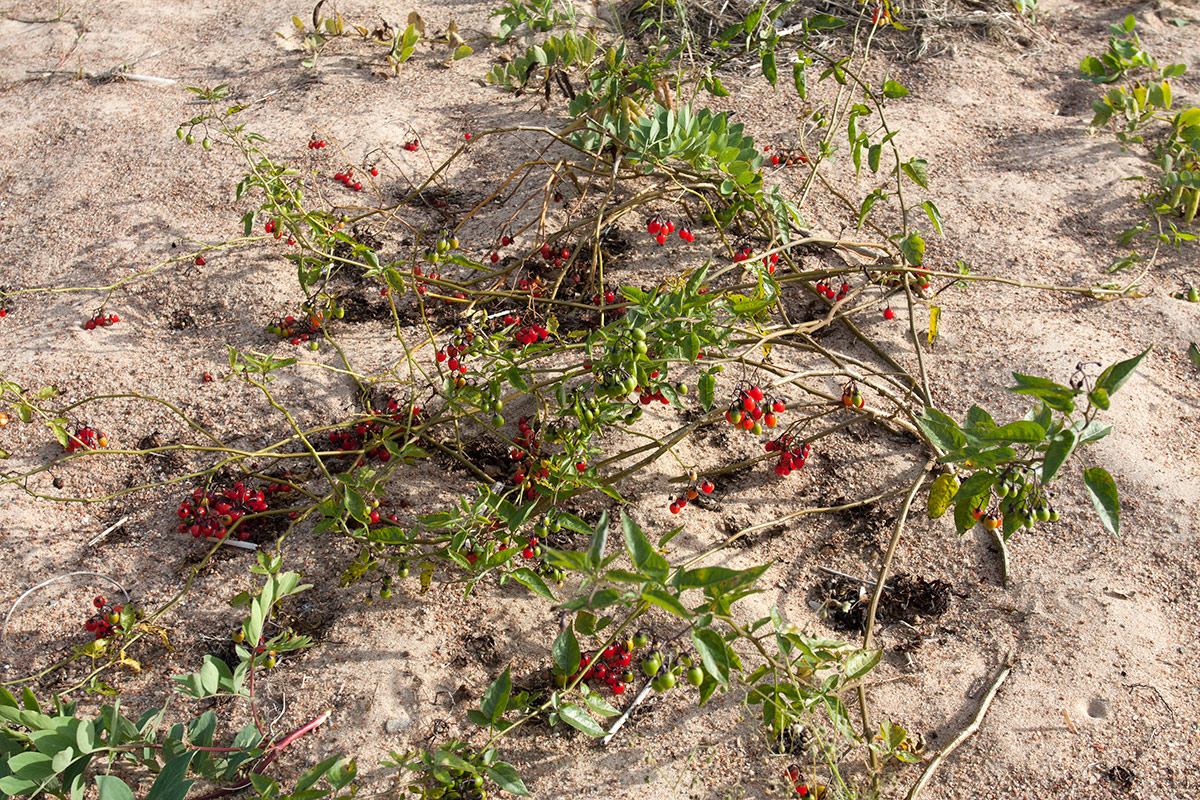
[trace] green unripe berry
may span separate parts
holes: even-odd
[[[185,132],[182,127],[177,129],[176,134],[177,138],[181,140],[185,138]]]
[[[194,143],[194,136],[189,132],[185,137],[185,143],[190,145]]]
[[[661,667],[661,661],[657,656],[653,655],[644,659],[642,663],[642,672],[648,677],[653,677],[658,674]]]
[[[202,147],[206,150],[210,150],[212,146],[211,138],[205,136],[202,141]]]
[[[687,680],[689,684],[695,687],[699,687],[703,682],[703,671],[698,667],[692,666],[687,672]]]

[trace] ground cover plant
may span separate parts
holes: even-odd
[[[1132,17],[1113,29],[1108,53],[1079,65],[1088,81],[1115,85],[1144,69],[1156,83],[1115,86],[1095,103],[1094,130],[1124,117],[1121,144],[1139,147],[1147,125],[1166,126],[1151,148],[1160,186],[1148,195],[1153,219],[1122,234],[1124,243],[1149,234],[1156,252],[1131,281],[1044,283],[975,269],[949,249],[933,162],[908,148],[896,121],[914,91],[881,67],[877,50],[917,20],[903,2],[762,3],[712,25],[695,7],[675,2],[632,4],[611,20],[562,2],[507,2],[491,11],[514,57],[489,61],[484,37],[450,22],[437,31],[415,10],[402,25],[353,19],[324,1],[292,18],[300,69],[319,74],[344,45],[399,82],[421,61],[477,77],[495,98],[537,98],[537,118],[433,132],[407,127],[387,146],[368,148],[319,124],[293,142],[258,133],[257,108],[228,83],[192,86],[173,127],[178,146],[234,160],[241,177],[219,202],[230,228],[223,241],[189,241],[168,257],[103,287],[0,286],[0,315],[14,317],[47,292],[86,295],[90,312],[76,323],[85,336],[109,336],[129,324],[122,300],[134,286],[190,269],[216,273],[251,255],[288,264],[286,311],[242,309],[261,335],[228,343],[220,379],[262,409],[257,438],[227,435],[174,400],[138,391],[72,395],[59,386],[0,376],[0,428],[23,431],[0,455],[33,461],[0,477],[0,490],[50,503],[87,504],[166,496],[176,517],[164,532],[199,548],[181,587],[154,605],[111,592],[84,597],[78,627],[88,635],[63,660],[28,671],[0,685],[0,795],[84,798],[350,797],[366,793],[354,753],[325,753],[292,772],[277,769],[284,752],[314,739],[332,716],[327,710],[284,730],[269,721],[261,682],[325,645],[296,621],[314,592],[336,592],[373,606],[403,591],[420,600],[446,584],[460,596],[521,597],[557,624],[495,664],[463,713],[466,735],[432,735],[382,761],[392,796],[478,799],[493,794],[554,796],[513,765],[529,730],[611,742],[653,696],[683,695],[703,713],[721,699],[745,709],[785,797],[916,797],[981,719],[1015,663],[1010,655],[993,666],[966,734],[935,750],[870,696],[869,685],[886,654],[877,639],[880,611],[903,581],[892,568],[921,511],[962,537],[980,531],[995,552],[1003,589],[1022,568],[1008,559],[1010,542],[1061,521],[1123,535],[1119,483],[1091,453],[1112,435],[1123,389],[1155,349],[1113,359],[1087,352],[1066,375],[1014,371],[960,414],[938,403],[939,374],[928,363],[950,298],[1004,288],[1095,303],[1136,298],[1164,242],[1187,253],[1196,227],[1196,108],[1173,113],[1170,80],[1185,73],[1141,52]],[[757,605],[771,561],[754,559],[754,533],[783,524],[888,508],[876,570],[856,591],[860,624],[844,639],[829,638],[775,605]],[[151,648],[172,646],[171,618],[195,598],[194,582],[233,552],[246,561],[244,581],[221,598],[239,618],[157,704],[128,708],[111,676],[140,669]],[[868,494],[810,502],[791,498],[848,435],[872,438],[888,451],[887,479]],[[763,138],[721,104],[746,70],[800,103],[793,138]],[[723,538],[684,549],[689,526],[740,490],[751,475],[780,499],[768,523],[732,527]],[[79,465],[119,471],[143,459],[174,468],[87,496],[41,480]],[[296,408],[295,376],[314,372],[350,391],[355,410],[314,420]],[[470,483],[446,503],[401,500],[429,466]],[[335,575],[322,586],[292,563],[299,542],[322,542]],[[362,363],[347,342],[364,319],[377,323],[387,366]],[[167,441],[133,415],[117,429],[105,409],[117,403],[154,411],[181,433]],[[467,183],[463,163],[491,158],[499,172]],[[814,617],[849,616],[854,601],[825,601]],[[1032,27],[1045,11],[1024,1],[1010,10]],[[1088,499],[1067,520],[1056,494]],[[638,270],[634,254],[649,252],[658,269]]]

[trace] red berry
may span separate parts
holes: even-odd
[[[885,320],[893,320],[895,317],[895,313],[893,309],[887,308],[884,312],[883,317],[884,315]]]
[[[522,550],[521,554],[524,559],[528,560],[534,558],[534,548],[527,546]]]
[[[354,190],[356,191],[360,191],[362,190],[362,186],[361,182],[355,182],[353,186]]]
[[[493,252],[490,256],[490,262],[494,264],[498,262],[501,259],[497,253]]]
[[[85,328],[90,331],[95,329],[96,325],[95,321],[93,319],[89,319],[85,324]]]
[[[464,140],[469,141],[472,137],[473,136],[469,133],[464,133]]]
[[[713,483],[709,480],[705,480],[699,489],[705,494],[711,494],[715,487]]]
[[[206,262],[205,258],[202,256],[197,256],[195,259],[195,264],[198,266],[204,266]]]
[[[586,462],[581,461],[576,464],[576,468],[578,472],[583,472],[587,470],[587,466]]]
[[[106,604],[106,599],[102,596],[96,596],[93,601],[94,606],[97,608],[103,608]]]
[[[666,235],[660,232],[656,237],[656,242],[661,245],[666,243]]]
[[[370,170],[370,173],[373,178],[374,177],[378,176],[379,172],[377,168],[373,167]]]
[[[680,509],[677,503],[672,502],[669,507],[670,513],[674,514],[678,514]]]

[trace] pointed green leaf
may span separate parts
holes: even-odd
[[[490,779],[494,782],[503,790],[515,795],[525,797],[529,796],[529,791],[516,770],[508,762],[499,761],[484,769]]]
[[[1053,439],[1044,456],[1042,472],[1042,483],[1049,483],[1076,447],[1077,437],[1074,431],[1068,428],[1060,432]]]
[[[1105,390],[1109,396],[1114,394],[1121,388],[1144,358],[1150,352],[1151,347],[1147,347],[1143,352],[1132,358],[1111,365],[1100,375],[1096,382],[1096,388]]]
[[[966,437],[957,423],[946,414],[932,407],[926,407],[916,419],[918,425],[921,429],[937,447],[945,451],[952,451],[962,447],[966,444]]]
[[[1083,475],[1085,487],[1103,526],[1114,535],[1119,535],[1119,522],[1120,508],[1117,487],[1114,480],[1108,472],[1102,468],[1092,468],[1084,471]]]
[[[493,722],[499,720],[506,709],[512,687],[510,671],[511,667],[506,667],[503,673],[489,685],[482,698],[480,709],[483,715]]]
[[[580,667],[580,648],[572,626],[568,625],[555,640],[552,647],[553,658],[555,663],[556,673],[562,675],[573,675]]]
[[[579,706],[568,703],[559,708],[560,717],[573,727],[590,736],[598,738],[603,736],[607,733],[600,728],[588,712]]]

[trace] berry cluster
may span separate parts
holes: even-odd
[[[177,511],[180,522],[177,530],[181,533],[189,533],[195,537],[223,539],[233,525],[247,515],[268,511],[267,493],[260,489],[252,489],[240,481],[222,492],[207,492],[200,488],[194,490],[191,497],[184,500]],[[237,526],[237,539],[244,541],[249,539],[256,520],[250,519]]]
[[[816,290],[830,300],[839,301],[845,298],[851,288],[848,282],[842,282],[836,290],[829,284],[824,281],[820,281],[815,286]]]
[[[563,266],[571,256],[571,251],[569,247],[553,248],[549,242],[544,242],[538,251],[544,262],[557,268]]]
[[[340,182],[345,186],[355,191],[362,191],[364,185],[359,181],[355,180],[354,173],[354,167],[349,167],[345,173],[335,173],[334,179]]]
[[[614,695],[624,694],[627,684],[632,683],[634,676],[630,668],[632,661],[632,654],[629,646],[619,647],[614,644],[606,648],[598,659],[599,663],[591,664],[587,655],[581,655],[580,670],[584,671],[584,680],[605,682]]]
[[[773,253],[768,256],[764,256],[762,260],[763,265],[767,270],[769,274],[774,275],[779,258],[779,253]]]
[[[794,150],[782,150],[781,152],[773,153],[767,158],[768,162],[773,166],[783,165],[786,166],[793,166],[809,162],[807,157],[801,153]],[[764,151],[770,151],[770,145],[764,147]]]
[[[670,504],[669,509],[672,514],[678,514],[687,504],[689,500],[696,500],[701,492],[706,495],[713,493],[715,486],[710,480],[705,479],[698,487],[694,485],[689,487],[683,495],[681,495]]]
[[[420,144],[418,139],[414,137],[414,139],[404,144],[403,147],[406,151],[413,152],[418,151]]]
[[[85,330],[93,330],[97,327],[105,327],[120,322],[119,317],[115,314],[106,315],[100,312],[96,312],[93,317],[84,323]]]
[[[292,315],[286,315],[269,324],[266,328],[268,332],[283,339],[288,339],[292,345],[298,345],[303,342],[310,342],[310,349],[316,350],[318,346],[316,338],[326,320],[325,312],[311,307],[304,307],[303,312],[303,317],[299,319]],[[331,301],[327,309],[329,316],[339,319],[344,317],[345,309]]]
[[[852,380],[843,386],[841,398],[842,405],[848,407],[863,408],[865,401],[855,382]]]
[[[785,435],[768,442],[764,446],[767,453],[779,451],[780,455],[775,467],[776,474],[782,477],[789,475],[792,471],[801,469],[804,467],[811,450],[810,443],[806,442],[795,448],[791,435]]]
[[[331,431],[329,435],[331,446],[343,452],[351,452],[363,450],[365,457],[375,458],[384,463],[390,461],[391,453],[379,439],[383,432],[383,426],[378,420],[358,422],[354,427]],[[388,397],[384,405],[385,411],[378,415],[383,416],[396,423],[407,424],[410,414],[414,422],[420,418],[421,406],[411,405],[406,409],[396,399]],[[360,466],[364,459],[360,457],[354,466]],[[267,492],[271,494],[271,486]],[[373,413],[369,408],[368,413]]]
[[[786,400],[779,398],[766,398],[761,387],[754,385],[747,389],[741,390],[725,414],[726,419],[730,424],[756,435],[761,434],[764,427],[773,429],[778,423],[778,414],[786,410]]]
[[[536,323],[526,327],[518,327],[514,332],[514,338],[517,343],[521,345],[530,345],[546,339],[549,335],[550,331],[544,327]]]
[[[985,511],[982,505],[973,509],[974,516],[986,530],[996,530],[1002,526],[1006,518],[1012,518],[1018,527],[1032,528],[1034,522],[1057,521],[1060,513],[1052,507],[1046,492],[1034,473],[1022,468],[1014,468],[1004,474],[991,490],[997,499],[996,507]]]
[[[664,220],[658,215],[646,221],[646,231],[655,236],[656,242],[661,245],[666,243],[667,236],[677,230],[673,221],[668,218]],[[679,229],[678,234],[681,239],[688,243],[693,243],[695,236],[686,225]]]
[[[818,785],[810,788],[803,780],[801,771],[798,765],[792,764],[787,767],[785,773],[797,796],[814,800],[820,800],[826,795],[826,790],[824,785]]]
[[[123,610],[123,606],[119,605],[110,606],[104,596],[96,596],[93,600],[93,605],[97,611],[85,622],[85,629],[90,633],[94,634],[95,639],[105,639],[122,633],[120,616]]]
[[[651,686],[655,691],[660,693],[670,690],[676,685],[678,678],[686,673],[686,682],[697,688],[704,682],[704,674],[700,667],[694,664],[690,656],[682,653],[666,657],[658,650],[654,650],[643,659],[641,665],[643,674],[652,679]],[[641,641],[645,641],[645,634],[640,634],[632,639],[636,646],[641,636]]]
[[[93,427],[86,425],[76,427],[74,434],[68,435],[65,449],[67,453],[73,453],[79,450],[92,450],[107,447],[108,440],[106,435]]]
[[[307,145],[309,149],[321,149],[325,148],[327,144],[325,140],[321,139],[319,140],[314,138],[309,141]]]
[[[752,256],[752,246],[749,244],[745,244],[735,251],[732,259],[736,264],[747,260]]]

